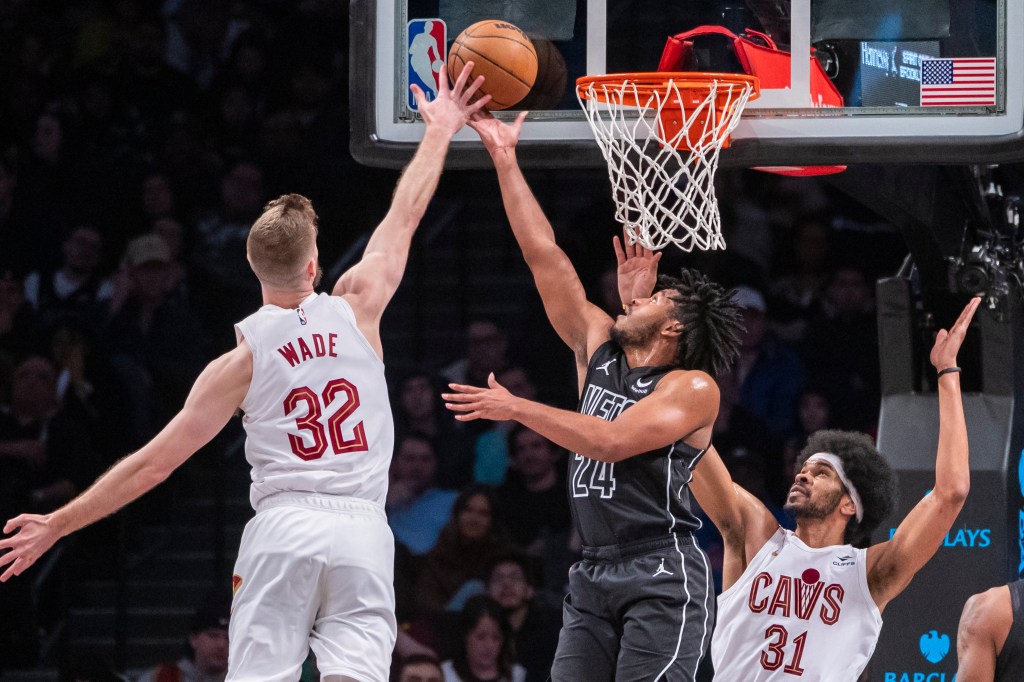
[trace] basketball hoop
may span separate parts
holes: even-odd
[[[729,135],[736,126],[747,101],[759,97],[758,78],[740,74],[651,72],[585,76],[577,79],[577,95],[607,163],[616,207],[616,220],[623,224],[629,236],[649,249],[659,250],[671,243],[688,252],[695,248],[706,250],[725,248],[713,182],[721,149],[729,145]]]

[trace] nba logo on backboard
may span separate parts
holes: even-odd
[[[407,29],[407,84],[417,84],[423,91],[428,101],[432,101],[437,96],[441,76],[445,77],[445,63],[447,44],[445,23],[439,19],[416,19],[409,22]],[[415,98],[407,88],[408,107],[413,110],[417,109]]]

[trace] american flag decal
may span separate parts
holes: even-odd
[[[921,73],[920,102],[921,106],[994,106],[996,102],[996,69],[995,58],[951,58],[947,59],[923,59],[921,63]]]

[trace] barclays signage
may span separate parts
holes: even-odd
[[[951,651],[951,637],[945,633],[940,633],[936,630],[930,630],[919,637],[918,644],[920,653],[926,661],[932,664],[937,664],[943,661]],[[953,682],[956,678],[955,674],[938,671],[923,672],[919,671],[911,672],[883,672],[883,682]]]

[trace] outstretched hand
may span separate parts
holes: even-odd
[[[50,525],[46,516],[25,514],[8,521],[3,529],[4,534],[19,531],[8,538],[0,539],[0,551],[6,550],[0,557],[0,569],[10,564],[0,577],[0,582],[7,582],[11,577],[19,575],[35,563],[39,557],[52,547],[60,537],[60,533]]]
[[[955,322],[949,330],[941,329],[938,332],[930,354],[930,360],[933,366],[939,371],[957,365],[957,354],[961,346],[972,318],[981,301],[981,297],[973,297],[965,307]]]
[[[488,388],[450,383],[449,387],[455,392],[442,394],[446,408],[456,413],[455,419],[459,421],[470,421],[478,419],[487,419],[495,421],[505,421],[513,418],[513,408],[516,401],[520,400],[498,383],[493,372],[488,375]]]
[[[417,84],[411,84],[410,88],[416,100],[418,112],[422,115],[427,126],[441,126],[453,135],[466,125],[474,114],[480,111],[491,98],[491,95],[484,95],[475,101],[470,101],[484,81],[484,76],[479,76],[470,83],[469,78],[473,68],[473,61],[465,64],[453,86],[449,87],[447,74],[442,74],[439,80],[439,90],[436,98],[428,101],[424,92]]]
[[[624,306],[637,298],[648,298],[653,292],[656,284],[658,265],[663,253],[651,251],[638,242],[631,239],[624,233],[622,240],[617,236],[613,237],[613,243],[617,264],[617,278],[619,297]]]
[[[515,148],[520,136],[522,125],[528,113],[527,111],[521,111],[512,123],[506,124],[499,120],[488,110],[480,109],[471,116],[468,125],[477,132],[486,149],[492,156],[504,150],[511,150]]]

